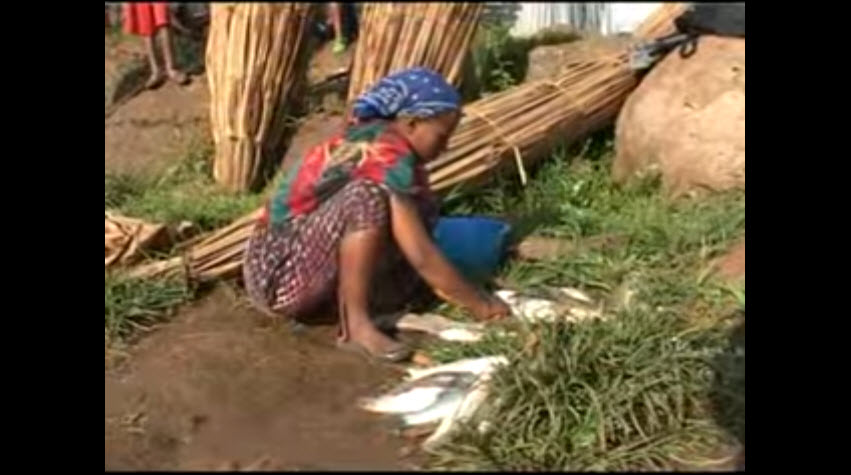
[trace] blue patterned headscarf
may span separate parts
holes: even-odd
[[[423,67],[414,67],[394,73],[382,79],[373,87],[358,98],[353,105],[353,114],[356,119],[393,118],[401,115],[422,118],[430,118],[449,111],[460,109],[461,98],[457,91],[437,72]]]

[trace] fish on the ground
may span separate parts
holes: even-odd
[[[471,419],[488,395],[489,381],[493,372],[500,366],[509,363],[503,355],[477,358],[470,358],[431,368],[408,368],[410,378],[386,394],[378,397],[362,399],[359,404],[361,408],[370,411],[399,415],[403,429],[438,422],[437,430],[422,444],[427,448],[435,447],[445,440],[458,425]]]
[[[444,394],[453,389],[467,389],[475,379],[476,375],[465,372],[447,372],[432,373],[424,377],[404,382],[386,394],[371,398],[362,398],[357,405],[365,410],[372,412],[399,414],[411,413],[425,410],[439,401]]]
[[[421,368],[411,367],[407,369],[410,380],[418,380],[434,374],[458,372],[465,372],[479,375],[484,373],[491,372],[499,366],[508,364],[508,359],[503,356],[486,356],[488,357],[467,358],[442,365],[428,368]]]
[[[595,303],[587,294],[578,289],[570,287],[562,287],[557,290],[570,299],[592,305]]]
[[[535,321],[541,320],[548,321],[554,320],[559,316],[558,307],[555,301],[540,298],[528,297],[522,295],[518,292],[513,290],[499,290],[495,294],[508,304],[512,311],[513,315],[524,320]]]
[[[499,290],[495,294],[508,304],[516,318],[530,322],[541,321],[552,322],[560,319],[572,322],[603,317],[603,305],[592,306],[594,301],[577,289],[564,288],[559,289],[571,302],[553,300],[524,295],[514,290]]]
[[[442,419],[441,423],[432,435],[421,444],[425,450],[433,450],[446,441],[458,427],[469,422],[486,399],[490,391],[490,386],[491,372],[481,374],[463,399],[455,408],[452,412]]]
[[[396,323],[396,328],[400,330],[424,332],[436,336],[441,339],[447,341],[474,342],[478,341],[483,337],[484,331],[484,325],[477,323],[470,323],[455,321],[440,315],[431,313],[419,314],[409,313],[400,318]]]
[[[465,397],[466,393],[469,388],[462,388],[455,387],[448,388],[440,394],[436,402],[423,410],[411,413],[402,414],[402,425],[404,428],[440,421],[454,413],[461,404]]]

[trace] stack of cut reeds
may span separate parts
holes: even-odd
[[[181,245],[186,251],[183,255],[139,266],[131,271],[132,276],[142,278],[160,276],[174,277],[185,271],[188,278],[204,282],[221,278],[227,278],[237,276],[241,267],[245,242],[250,235],[256,221],[260,217],[262,210],[257,210],[221,229],[194,239]]]
[[[579,60],[563,67],[564,73],[554,80],[529,82],[475,102],[464,108],[464,117],[450,140],[448,150],[443,156],[427,165],[432,186],[437,192],[461,183],[471,183],[491,177],[498,168],[513,166],[517,168],[521,180],[525,183],[525,167],[546,156],[557,143],[570,143],[612,123],[629,93],[637,86],[638,78],[629,65],[629,52],[625,50],[607,57]],[[673,20],[685,10],[684,4],[665,4],[638,27],[636,37],[643,40],[666,35],[674,31]]]
[[[581,138],[596,129],[612,122],[626,97],[638,83],[635,74],[628,65],[628,51],[605,58],[580,61],[555,81],[527,83],[477,101],[464,108],[465,117],[452,137],[446,154],[428,165],[431,182],[436,189],[445,191],[455,184],[489,178],[498,166],[517,164],[522,177],[524,167],[548,154],[555,143]],[[137,269],[137,275],[150,276],[176,273],[184,269],[191,278],[202,281],[237,275],[241,267],[244,248],[259,210],[193,245],[184,258],[150,264]],[[685,4],[666,4],[645,21],[635,32],[640,39],[650,39],[672,33],[675,29],[671,21],[684,11]]]
[[[206,67],[210,93],[211,128],[215,146],[214,176],[217,182],[234,191],[243,191],[261,186],[263,166],[280,159],[281,154],[279,148],[284,138],[288,106],[298,90],[306,68],[307,36],[313,5],[306,3],[212,3],[210,29],[206,53]]]
[[[123,216],[107,211],[105,215],[105,268],[120,264],[130,264],[141,259],[144,252],[158,249],[169,245],[169,233],[165,225],[146,222],[142,220]]]
[[[348,104],[380,79],[395,71],[414,66],[427,67],[440,73],[453,85],[458,86],[461,79],[463,63],[484,9],[484,3],[444,3],[388,2],[388,3],[366,3],[361,14],[360,34],[355,51],[348,92]]]

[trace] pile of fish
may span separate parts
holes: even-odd
[[[483,323],[472,323],[456,321],[434,313],[417,314],[409,313],[400,318],[395,325],[398,330],[423,332],[437,337],[446,341],[469,342],[474,342],[478,341],[483,337],[485,328]]]
[[[364,398],[359,401],[359,407],[370,412],[391,414],[400,419],[401,427],[405,429],[437,422],[437,428],[421,445],[426,449],[433,449],[446,440],[451,433],[460,425],[469,422],[487,397],[492,374],[499,366],[507,364],[507,359],[501,356],[465,359],[439,366],[428,368],[409,368],[407,380],[386,394],[371,398]]]
[[[427,368],[407,368],[408,376],[400,385],[384,395],[360,399],[358,406],[370,412],[389,414],[399,419],[401,428],[406,429],[438,423],[437,428],[421,445],[426,449],[433,449],[446,440],[456,427],[470,421],[487,397],[492,374],[500,366],[508,363],[504,356],[491,356],[479,358],[465,359],[444,365]],[[495,293],[508,304],[515,319],[528,322],[551,322],[560,319],[571,322],[603,317],[603,307],[581,291],[573,288],[546,289],[536,296],[527,295],[511,290],[500,290]],[[485,324],[455,321],[437,314],[405,314],[394,323],[398,330],[423,332],[447,341],[466,342],[475,342],[484,338]]]
[[[569,287],[553,289],[548,289],[547,293],[553,298],[542,298],[525,295],[513,290],[500,290],[494,293],[510,306],[513,316],[527,322],[543,321],[552,322],[561,319],[570,322],[574,322],[603,317],[603,303],[597,304],[585,293],[577,289]]]
[[[499,290],[495,294],[506,302],[512,310],[513,317],[526,322],[546,321],[551,322],[560,318],[566,321],[574,322],[588,319],[603,318],[603,304],[597,304],[586,294],[578,289],[564,287],[556,289],[550,289],[547,293],[554,298],[533,297],[513,290]],[[482,323],[472,323],[456,321],[433,313],[416,314],[408,313],[395,322],[397,330],[423,332],[447,341],[466,342],[475,342],[482,339],[486,326]]]

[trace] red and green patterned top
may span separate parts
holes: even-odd
[[[314,210],[325,200],[353,179],[364,179],[372,181],[391,191],[431,201],[432,197],[424,167],[406,139],[388,127],[389,121],[378,120],[351,126],[343,133],[312,149],[281,179],[260,220],[262,224],[276,226],[283,225],[295,217],[307,214]]]

